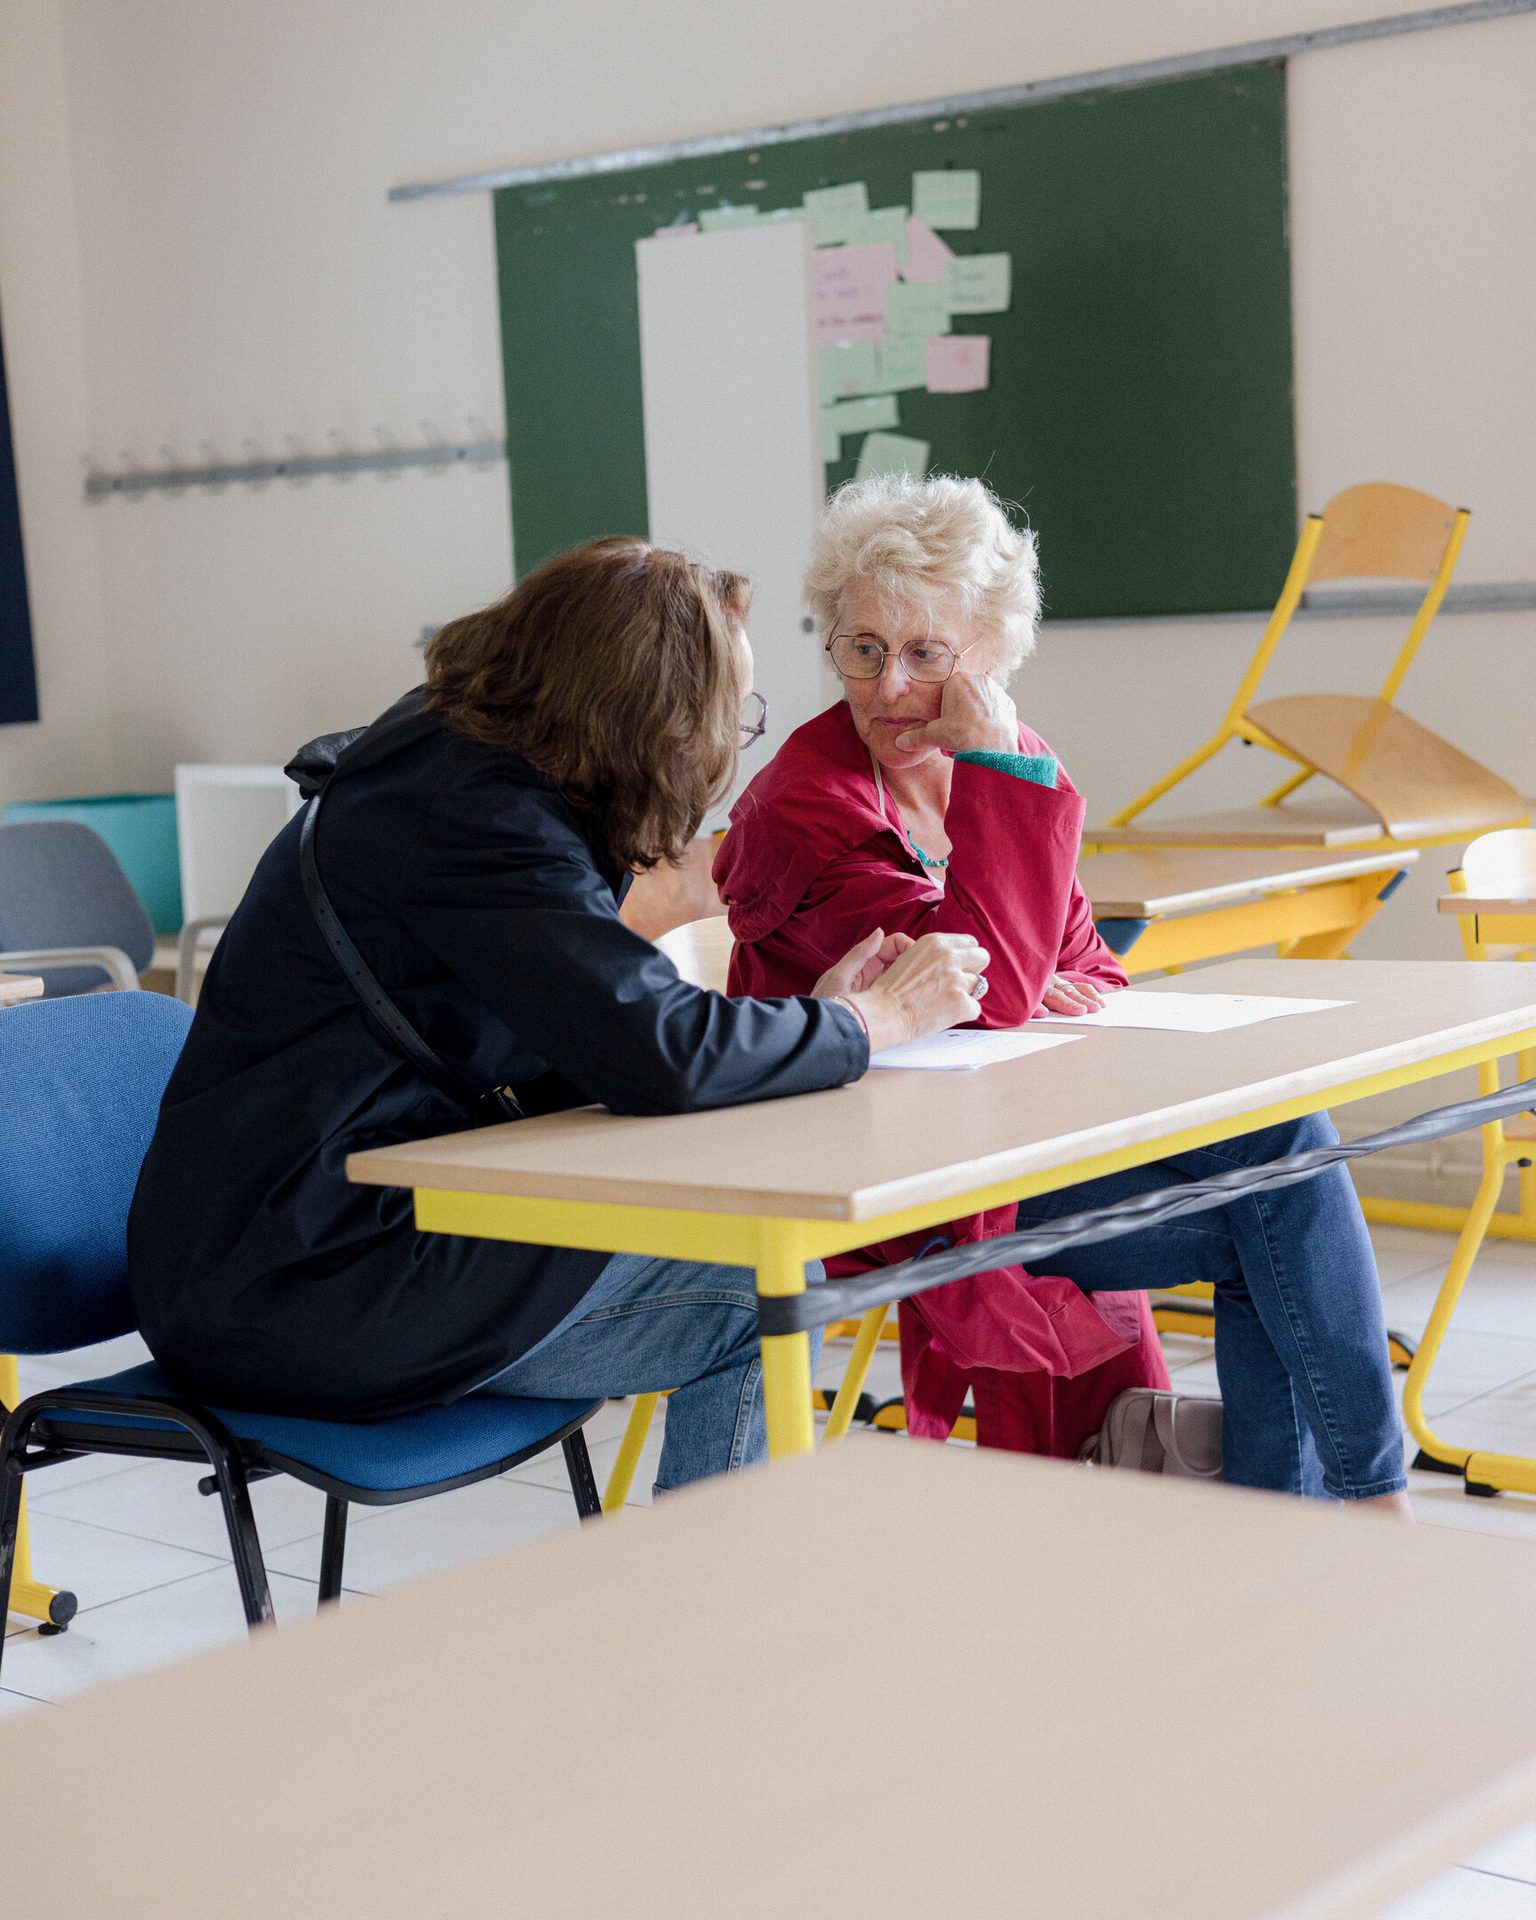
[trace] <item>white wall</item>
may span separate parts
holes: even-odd
[[[39,668],[40,723],[0,727],[0,800],[106,790],[113,784],[102,601],[93,534],[81,496],[81,461],[90,433],[83,337],[84,303],[58,6],[51,0],[29,0],[26,5],[0,7],[0,301],[32,614]]]
[[[561,0],[268,0],[261,8],[178,0],[28,0],[0,12],[0,255],[49,725],[0,731],[0,795],[103,783],[167,785],[174,759],[277,759],[313,731],[366,718],[413,677],[418,629],[501,591],[509,569],[505,471],[78,506],[79,455],[102,462],[299,436],[319,448],[332,428],[365,442],[377,423],[408,439],[429,419],[451,434],[502,409],[490,202],[483,194],[389,206],[389,184],[1090,68],[1376,14],[1372,0],[1102,0],[1093,8],[1046,0],[1028,9],[970,0],[893,19],[887,0],[782,0],[755,10],[656,0],[644,14],[601,0],[577,13]],[[1392,477],[1477,508],[1462,578],[1536,578],[1531,546],[1533,417],[1526,317],[1536,308],[1532,248],[1536,19],[1529,16],[1301,57],[1291,65],[1298,425],[1304,506],[1359,478]],[[1215,719],[1255,633],[1242,623],[1047,632],[1020,702],[1062,749],[1097,811],[1122,801]],[[1406,706],[1517,782],[1535,781],[1536,614],[1446,619],[1407,684]],[[1361,686],[1392,644],[1387,622],[1299,625],[1274,687]],[[1451,951],[1445,929],[1403,901],[1370,942],[1378,950]],[[98,570],[107,616],[106,680],[94,672],[101,613],[89,618]],[[1235,752],[1212,791],[1254,778]],[[62,17],[63,84],[50,27]]]

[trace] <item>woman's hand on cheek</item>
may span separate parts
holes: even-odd
[[[947,752],[982,751],[1013,753],[1018,752],[1018,723],[1015,705],[1002,685],[988,676],[956,671],[945,681],[940,712],[935,719],[897,736],[895,746],[909,752],[926,746]]]
[[[829,998],[862,992],[882,976],[893,961],[913,945],[913,936],[898,932],[887,936],[877,927],[819,979],[812,991],[814,997]]]

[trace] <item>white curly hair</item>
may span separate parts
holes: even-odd
[[[904,474],[887,474],[847,483],[831,498],[814,537],[805,583],[807,598],[824,640],[835,631],[851,594],[865,589],[890,606],[915,605],[933,612],[946,605],[956,605],[984,631],[1002,638],[1009,676],[1033,649],[1041,608],[1033,531],[1012,526],[998,497],[979,479],[940,475],[917,479]]]

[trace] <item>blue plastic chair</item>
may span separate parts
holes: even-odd
[[[113,852],[101,836],[80,822],[37,820],[0,824],[0,967],[42,975],[45,997],[85,993],[106,984],[133,989],[153,958],[155,935],[151,920]]]
[[[273,1620],[273,1607],[248,1491],[250,1480],[282,1472],[324,1491],[326,1502],[319,1585],[321,1605],[340,1597],[349,1503],[387,1506],[492,1477],[560,1443],[581,1518],[602,1510],[581,1428],[603,1402],[475,1395],[443,1407],[372,1423],[329,1421],[209,1407],[186,1395],[152,1362],[119,1373],[34,1393],[9,1412],[0,1435],[0,1618],[9,1602],[23,1477],[86,1452],[202,1463],[213,1470],[199,1488],[221,1499],[247,1623],[253,1628]],[[160,1099],[193,1015],[183,1004],[158,994],[133,992],[39,1002],[5,1012],[0,1030],[0,1351],[53,1354],[121,1335],[135,1328],[127,1279],[126,1222],[137,1176],[155,1124]],[[61,1628],[76,1611],[72,1596],[60,1595],[52,1620]]]

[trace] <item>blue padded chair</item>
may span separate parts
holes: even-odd
[[[284,1472],[326,1494],[319,1587],[322,1604],[340,1595],[348,1504],[393,1505],[493,1477],[560,1442],[581,1518],[601,1512],[582,1428],[603,1401],[470,1396],[448,1406],[372,1423],[330,1421],[208,1407],[187,1396],[152,1362],[118,1373],[32,1394],[10,1412],[0,1433],[0,1617],[9,1598],[23,1476],[84,1453],[193,1462],[213,1469],[200,1488],[221,1498],[247,1622],[252,1628],[272,1620],[272,1604],[248,1491],[250,1480]],[[53,1354],[121,1335],[135,1327],[127,1277],[126,1221],[139,1169],[155,1124],[159,1102],[193,1015],[183,1004],[158,994],[134,992],[44,1001],[6,1011],[0,1026],[0,1351]],[[62,1627],[75,1610],[71,1600],[53,1616]]]
[[[41,974],[45,997],[84,993],[106,984],[133,989],[154,955],[155,935],[149,916],[107,842],[91,828],[71,820],[34,820],[0,825],[0,968]]]

